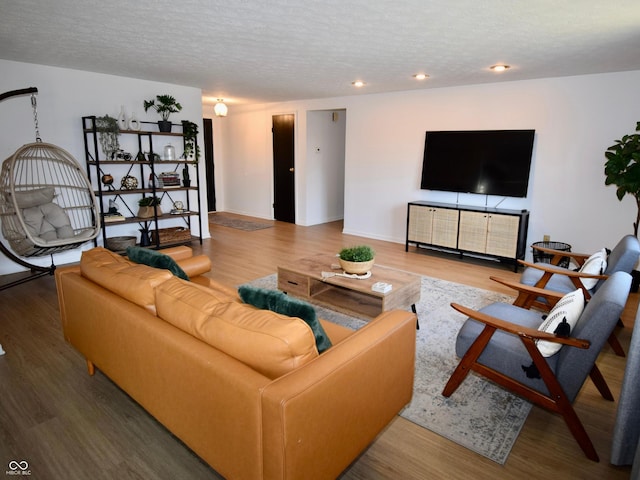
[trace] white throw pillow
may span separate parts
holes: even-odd
[[[559,324],[564,320],[565,318],[572,331],[583,311],[585,303],[583,290],[581,288],[567,294],[555,305],[546,318],[537,330],[549,333],[554,333]],[[544,357],[552,356],[562,348],[562,344],[541,340],[536,341],[539,350]]]
[[[590,256],[580,268],[579,272],[583,273],[600,275],[605,273],[607,266],[607,253],[604,248]],[[582,278],[581,281],[584,286],[588,291],[595,287],[599,280],[592,278]]]

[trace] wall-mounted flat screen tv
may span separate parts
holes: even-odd
[[[515,197],[527,197],[527,192],[535,130],[483,130],[481,131],[427,131],[426,135],[421,183],[421,189]]]

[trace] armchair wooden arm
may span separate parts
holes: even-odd
[[[566,251],[562,251],[545,247],[538,245],[531,245],[532,249],[539,252],[544,253],[548,255],[552,255],[550,262],[553,265],[558,265],[563,257],[569,257],[575,261],[578,266],[582,266],[585,260],[590,257],[590,254],[579,253],[575,252]]]
[[[530,309],[534,304],[538,298],[544,298],[550,310],[565,294],[559,292],[548,290],[538,287],[526,285],[521,283],[493,276],[490,276],[490,279],[517,291],[518,295],[513,304],[523,308]]]
[[[586,340],[569,337],[563,337],[550,333],[508,322],[461,305],[453,302],[451,306],[456,310],[465,315],[490,327],[494,330],[501,330],[517,336],[534,340],[543,340],[579,348],[586,349],[590,347],[590,342]]]
[[[576,288],[582,289],[587,300],[591,297],[591,293],[584,286],[581,280],[589,278],[594,279],[605,279],[609,277],[607,275],[589,274],[546,264],[538,263],[533,263],[522,260],[517,260],[522,266],[534,268],[544,272],[542,276],[534,286],[544,289],[552,275],[556,274],[568,277]]]

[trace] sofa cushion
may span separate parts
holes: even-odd
[[[129,246],[126,250],[127,257],[133,262],[150,266],[150,267],[169,270],[174,275],[188,281],[189,277],[173,258],[158,251],[152,249],[133,246]]]
[[[156,299],[159,317],[251,367],[262,374],[272,379],[277,378],[317,357],[318,353],[312,331],[307,324],[300,319],[281,315],[271,311],[259,310],[251,306],[232,301],[228,301],[206,288],[174,277],[156,288]]]
[[[316,345],[319,353],[322,353],[332,345],[329,338],[318,319],[315,310],[312,305],[299,299],[293,298],[277,290],[272,290],[245,285],[241,285],[238,290],[241,299],[246,303],[254,306],[260,309],[265,309],[288,316],[301,318],[310,326],[314,334],[316,341]]]
[[[81,274],[95,283],[113,292],[129,301],[146,309],[152,314],[156,315],[155,296],[155,288],[173,276],[168,270],[157,269],[144,265],[132,263],[119,255],[101,247],[97,247],[82,253],[80,264]]]

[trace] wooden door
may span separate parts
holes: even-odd
[[[295,116],[292,114],[272,115],[273,155],[274,179],[274,218],[277,220],[291,223],[295,223],[295,168],[294,145],[294,126]]]
[[[210,212],[216,211],[215,173],[214,163],[213,142],[212,120],[207,118],[203,118],[204,150],[205,168],[207,191],[207,210]]]

